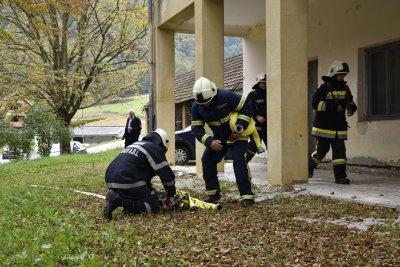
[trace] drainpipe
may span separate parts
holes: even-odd
[[[154,129],[155,129],[154,112],[154,98],[155,100],[154,91],[154,59],[153,46],[154,48],[153,41],[153,0],[148,0],[148,23],[149,45],[149,68],[148,66],[149,72],[149,87],[150,85],[149,92],[149,99],[148,120],[148,130],[150,131]]]

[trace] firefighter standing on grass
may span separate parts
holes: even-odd
[[[345,140],[347,140],[348,126],[345,115],[352,116],[357,109],[356,105],[353,101],[353,97],[349,88],[343,78],[349,73],[348,63],[336,61],[331,64],[329,72],[327,76],[321,76],[324,82],[314,94],[312,100],[312,106],[316,113],[312,130],[312,135],[317,138],[317,143],[316,150],[309,156],[309,178],[313,176],[314,169],[325,156],[332,146],[332,155],[333,169],[336,183],[341,184],[349,184],[350,180],[347,178],[346,169],[346,155]]]
[[[195,101],[192,107],[192,130],[197,140],[204,144],[206,148],[202,157],[203,176],[208,196],[204,201],[211,203],[217,202],[221,196],[220,184],[217,175],[217,163],[222,160],[227,150],[228,146],[231,147],[234,171],[240,194],[241,204],[242,207],[251,207],[254,203],[254,190],[251,181],[251,175],[246,162],[245,157],[247,149],[248,136],[242,136],[241,134],[248,126],[252,113],[252,109],[250,104],[244,97],[224,89],[217,89],[214,83],[203,77],[196,81],[193,87],[193,93]],[[235,111],[239,113],[234,131],[232,131],[229,124],[230,118],[230,114]],[[214,136],[206,134],[204,127],[206,122],[211,129]]]

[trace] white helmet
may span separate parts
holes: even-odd
[[[265,83],[267,76],[266,78],[266,73],[259,73],[256,78],[256,83],[257,84],[253,85],[252,89],[254,89],[258,88],[258,86],[259,82],[260,82],[264,81]]]
[[[217,89],[215,84],[206,78],[202,77],[196,81],[193,87],[193,94],[195,101],[199,104],[203,105],[209,103],[217,93]]]
[[[340,61],[335,61],[331,64],[330,69],[327,75],[327,76],[332,77],[335,75],[340,73],[345,74],[349,73],[349,68],[348,64]]]
[[[165,152],[169,151],[168,150],[169,144],[169,137],[167,133],[167,132],[160,128],[158,128],[153,132],[155,132],[161,137],[164,148],[165,148]]]

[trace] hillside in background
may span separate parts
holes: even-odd
[[[194,34],[185,34],[177,33],[175,36],[175,42],[176,46],[175,51],[175,56],[176,68],[175,70],[176,74],[181,74],[189,71],[194,69],[195,59],[195,45]],[[242,53],[242,38],[236,37],[224,37],[224,58],[229,58],[237,55]]]
[[[195,66],[195,45],[194,34],[187,34],[177,33],[175,36],[175,73],[178,75],[193,70]],[[243,39],[238,37],[224,37],[224,58],[229,58],[238,55],[242,53]],[[148,94],[150,86],[149,75],[148,71],[141,78],[141,82],[137,86],[137,91],[141,94]],[[124,93],[119,96],[123,97],[132,97],[134,92],[133,90]]]
[[[82,111],[78,111],[73,120],[84,119],[82,120],[101,119],[101,120],[87,124],[87,126],[124,126],[126,121],[128,110],[132,108],[136,111],[136,115],[141,118],[143,124],[144,113],[142,113],[143,106],[148,103],[148,97],[149,79],[147,74],[142,80],[139,86],[139,92],[142,96],[131,96],[133,92],[122,95],[121,94],[122,100],[114,104],[104,104],[89,108]],[[179,33],[175,35],[176,51],[175,57],[176,63],[176,74],[184,73],[194,69],[195,63],[195,49],[194,34],[181,34]],[[234,37],[224,37],[224,57],[229,58],[242,53],[242,38]]]
[[[147,104],[150,96],[146,95],[139,96],[127,98],[128,102],[120,102],[112,104],[108,104],[100,105],[83,110],[79,111],[75,116],[73,120],[82,120],[101,119],[99,120],[85,125],[87,126],[125,126],[126,120],[128,113],[129,109],[135,110],[137,116],[141,119],[144,124],[145,113],[142,112],[143,106]]]

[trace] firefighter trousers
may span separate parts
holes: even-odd
[[[151,194],[151,190],[148,184],[140,187],[128,190],[124,189],[111,189],[116,192],[120,195],[120,200],[122,201],[122,205],[125,211],[126,212],[135,214],[142,213],[156,213],[160,212],[160,205],[157,198]]]
[[[231,149],[233,162],[233,166],[236,179],[236,183],[239,189],[241,199],[254,199],[254,186],[251,182],[251,174],[246,161],[245,156],[247,149],[247,141],[243,140],[239,140],[229,145]],[[217,163],[221,161],[225,155],[227,149],[227,145],[224,144],[224,148],[220,151],[215,151],[207,147],[202,157],[203,172],[203,176],[205,183],[206,188],[208,195],[214,195],[220,193],[220,186],[217,174]]]
[[[327,153],[331,146],[332,150],[332,158],[333,168],[335,179],[347,178],[346,169],[346,161],[347,163],[346,154],[345,140],[334,139],[320,138],[317,137],[317,141],[316,150],[310,155],[309,160],[308,166],[309,168],[309,172],[313,173],[314,168],[320,163]]]
[[[248,144],[248,146],[246,158],[246,162],[250,162],[257,152],[257,146],[252,136],[250,136],[250,141]],[[265,122],[260,125],[257,122],[256,127],[257,131],[260,138],[264,143],[266,147],[267,145],[267,129],[266,122]]]

